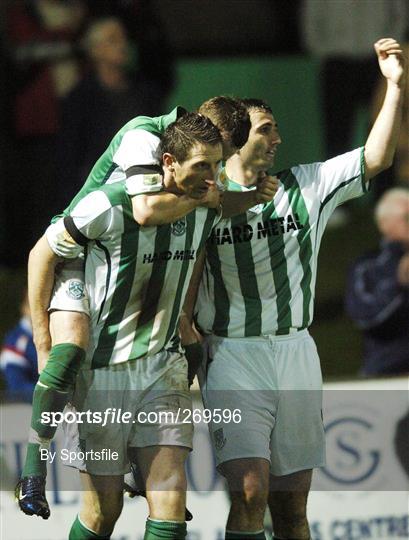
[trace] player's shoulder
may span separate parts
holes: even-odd
[[[112,184],[106,184],[102,186],[98,189],[91,193],[90,195],[94,194],[94,197],[97,198],[108,200],[110,206],[127,205],[131,204],[130,198],[126,191],[126,187],[125,182],[117,182]]]

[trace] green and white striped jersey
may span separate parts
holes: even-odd
[[[56,221],[63,215],[68,215],[78,202],[89,193],[104,185],[127,179],[129,193],[134,196],[139,192],[158,191],[162,185],[160,158],[157,152],[161,136],[167,127],[179,117],[185,111],[181,107],[177,107],[166,115],[155,117],[138,116],[132,119],[122,127],[112,140],[106,150],[94,165],[83,186],[63,213],[53,218],[52,222]]]
[[[91,343],[87,362],[92,369],[155,354],[165,348],[174,348],[177,323],[197,254],[209,236],[213,227],[219,220],[216,210],[200,207],[190,213],[183,219],[167,225],[147,227],[140,227],[133,217],[131,199],[127,193],[124,181],[105,186],[86,195],[73,207],[68,215],[51,225],[46,233],[49,244],[57,255],[67,258],[76,258],[83,246],[87,245],[85,280],[90,299],[91,333]]]
[[[363,149],[358,149],[325,162],[295,166],[278,174],[280,186],[272,202],[254,207],[246,213],[230,219],[221,220],[215,228],[206,245],[207,254],[204,273],[199,289],[196,311],[197,322],[205,333],[228,337],[243,337],[276,334],[285,334],[308,327],[312,323],[318,252],[324,230],[330,216],[336,206],[365,192]],[[242,186],[229,180],[228,190],[246,190]]]

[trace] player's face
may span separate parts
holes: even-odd
[[[281,144],[281,139],[276,121],[272,115],[264,111],[258,110],[250,110],[249,114],[251,122],[251,127],[248,140],[239,152],[243,162],[256,170],[265,170],[269,168],[273,165],[278,145]]]
[[[214,181],[219,164],[222,159],[222,144],[211,145],[198,143],[191,148],[186,159],[182,162],[174,161],[173,165],[174,173],[174,181],[178,190],[188,195],[193,198],[202,198],[209,188],[208,181]]]

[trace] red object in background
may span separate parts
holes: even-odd
[[[17,91],[14,104],[14,126],[16,137],[47,135],[54,135],[58,127],[58,97],[52,72],[53,62],[61,58],[61,50],[71,51],[75,33],[70,29],[48,30],[42,22],[40,15],[36,14],[34,7],[20,2],[9,7],[6,25],[7,37],[17,69],[27,72],[25,83]]]

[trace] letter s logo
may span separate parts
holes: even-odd
[[[327,465],[322,469],[322,473],[335,482],[347,485],[357,484],[364,481],[372,475],[378,467],[380,460],[380,453],[378,449],[368,448],[368,441],[373,430],[374,426],[365,419],[354,417],[348,417],[335,420],[326,426],[326,433],[328,448],[328,454]]]

